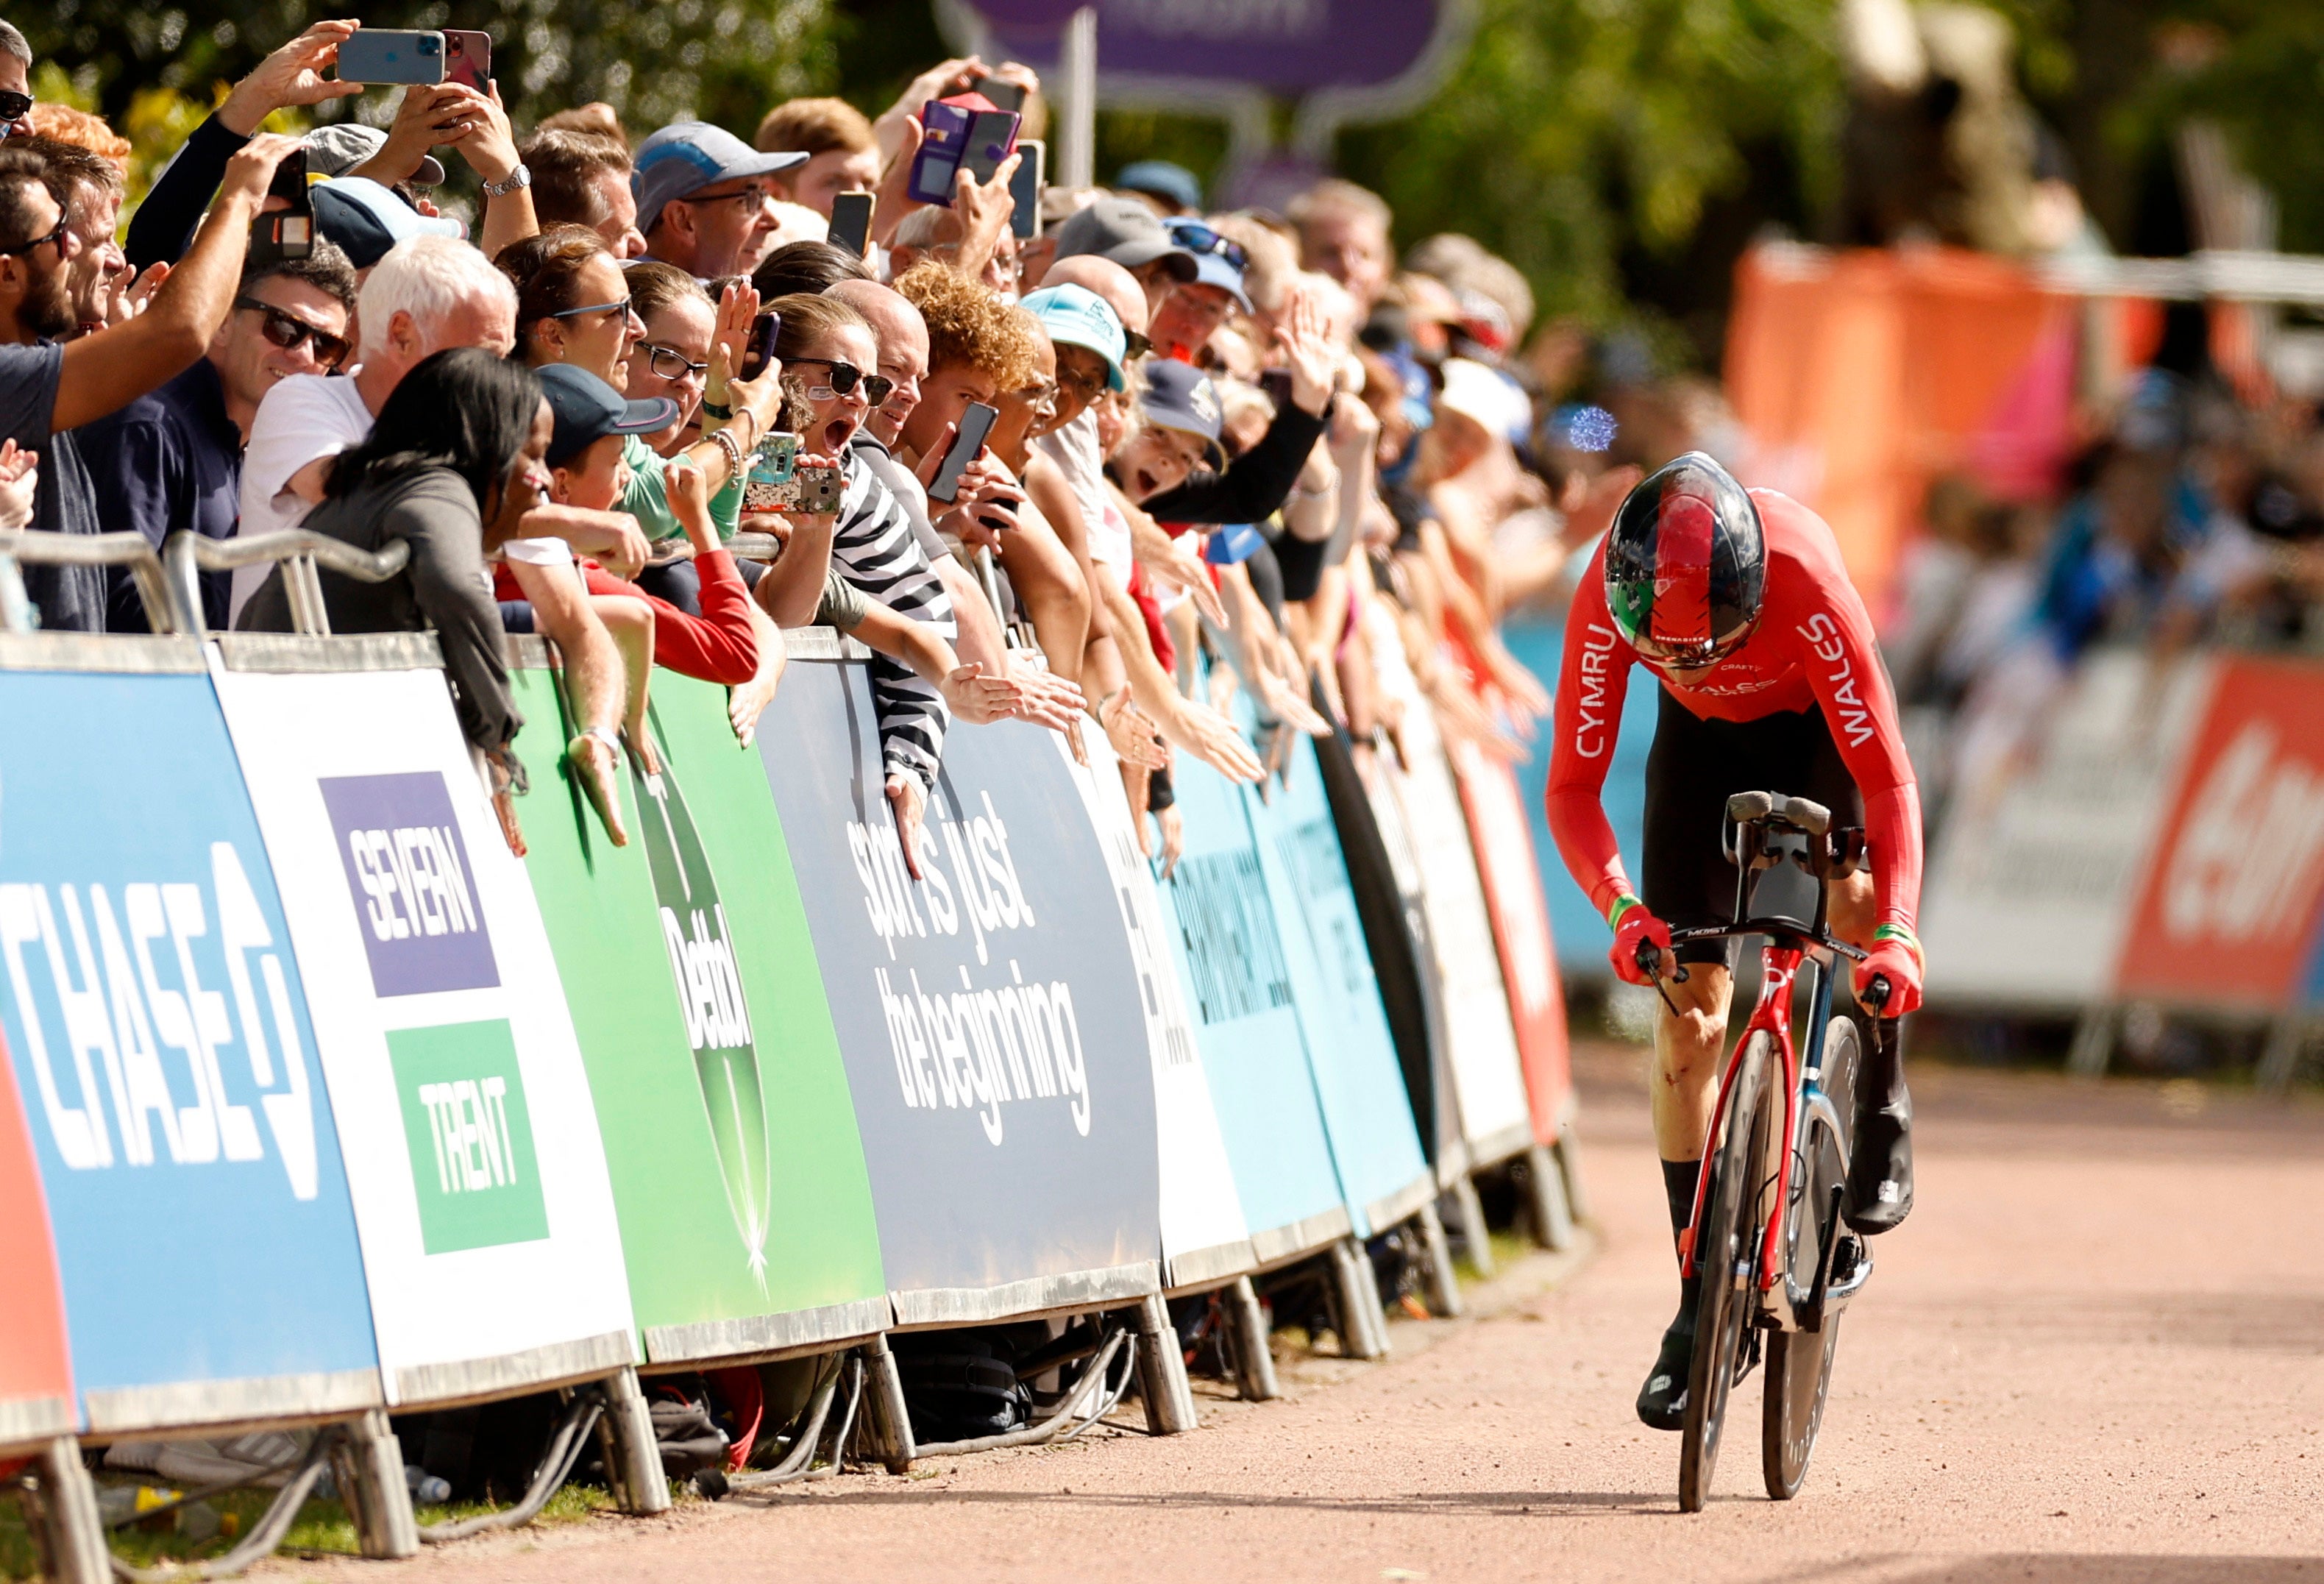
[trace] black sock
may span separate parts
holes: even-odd
[[[1665,1160],[1661,1163],[1674,1238],[1683,1235],[1692,1223],[1696,1186],[1702,1165],[1700,1161],[1676,1162]],[[1678,1326],[1692,1331],[1702,1289],[1700,1274],[1682,1277]]]

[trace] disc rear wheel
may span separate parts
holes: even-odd
[[[1811,1288],[1824,1256],[1823,1239],[1849,1236],[1831,1213],[1833,1190],[1845,1182],[1860,1039],[1855,1022],[1839,1016],[1828,1027],[1819,1087],[1833,1106],[1831,1117],[1813,1110],[1803,1132],[1803,1156],[1794,1164],[1802,1183],[1790,1209],[1786,1239],[1794,1285]],[[1790,1500],[1803,1486],[1823,1415],[1840,1317],[1837,1311],[1823,1317],[1820,1331],[1775,1332],[1769,1336],[1763,1418],[1763,1473],[1768,1496],[1776,1500]]]
[[[1682,1443],[1679,1502],[1683,1512],[1700,1512],[1706,1502],[1719,1451],[1721,1427],[1745,1336],[1757,1307],[1752,1259],[1765,1219],[1757,1215],[1770,1134],[1768,1080],[1773,1048],[1766,1034],[1754,1034],[1747,1043],[1729,1100],[1724,1135],[1713,1151],[1713,1181],[1695,1253],[1702,1285]]]

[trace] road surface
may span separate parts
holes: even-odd
[[[949,1460],[909,1480],[867,1474],[639,1521],[613,1517],[453,1546],[395,1568],[281,1560],[268,1570],[340,1580],[880,1579],[1141,1580],[1620,1579],[2079,1581],[2256,1584],[2324,1579],[2324,1268],[2317,1257],[2316,1206],[2324,1202],[2324,1104],[2270,1103],[2181,1083],[2078,1087],[2058,1079],[1931,1070],[1919,1075],[1921,1202],[1906,1227],[1881,1242],[1874,1282],[1848,1314],[1824,1433],[1804,1492],[1787,1506],[1764,1498],[1757,1467],[1758,1377],[1742,1386],[1710,1511],[1675,1513],[1677,1438],[1640,1428],[1630,1404],[1675,1292],[1637,1053],[1604,1046],[1582,1054],[1585,1156],[1599,1226],[1587,1259],[1526,1261],[1477,1294],[1483,1318],[1395,1326],[1396,1358],[1381,1365],[1313,1359],[1287,1370],[1293,1400],[1249,1405],[1207,1394],[1200,1432],[1169,1441],[1099,1432],[1067,1448]]]

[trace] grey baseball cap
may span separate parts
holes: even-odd
[[[783,171],[805,163],[811,156],[802,152],[761,152],[721,127],[699,121],[686,121],[663,127],[644,139],[633,155],[632,181],[640,233],[650,232],[666,204],[717,183]]]
[[[1159,259],[1168,259],[1172,273],[1182,281],[1193,281],[1198,272],[1194,254],[1173,242],[1153,208],[1135,198],[1105,198],[1076,212],[1057,230],[1057,259],[1091,253],[1133,270]]]
[[[309,175],[328,178],[343,177],[376,156],[387,140],[386,131],[350,121],[317,127],[303,136]],[[410,180],[417,187],[439,187],[447,179],[444,166],[431,155],[424,156]]]

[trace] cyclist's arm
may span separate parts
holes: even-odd
[[[1902,735],[1892,683],[1880,658],[1868,612],[1842,572],[1836,581],[1821,572],[1798,613],[1786,617],[1801,645],[1799,658],[1845,764],[1865,800],[1868,855],[1876,885],[1878,926],[1915,930],[1923,868],[1923,837],[1916,781]]]
[[[1614,833],[1602,808],[1601,792],[1619,730],[1632,652],[1614,627],[1604,601],[1601,550],[1584,574],[1567,613],[1563,658],[1552,717],[1553,751],[1545,797],[1548,825],[1566,867],[1602,916],[1610,916],[1618,902],[1635,893],[1622,863]]]

